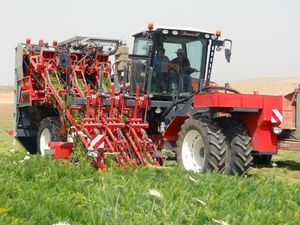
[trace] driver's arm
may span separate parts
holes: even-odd
[[[186,59],[185,65],[185,69],[187,74],[190,74],[194,72],[199,72],[197,69],[193,68],[190,66],[190,62],[188,58],[184,58]]]

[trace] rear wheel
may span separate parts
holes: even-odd
[[[269,165],[271,163],[272,155],[255,155],[254,154],[253,159],[254,164],[261,165]]]
[[[216,123],[209,119],[204,118],[196,119],[192,118],[186,120],[184,124],[181,126],[181,130],[178,135],[178,139],[176,143],[177,147],[177,160],[178,164],[182,166],[187,170],[199,172],[205,172],[209,170],[220,171],[224,170],[225,162],[225,157],[226,147],[225,138],[221,130]]]
[[[49,142],[56,141],[64,141],[65,139],[65,135],[62,131],[61,128],[61,124],[58,118],[54,117],[47,117],[41,121],[38,131],[37,138],[37,153],[43,156],[48,155],[52,155],[54,154],[53,149],[49,147]]]
[[[220,126],[222,127],[225,135],[226,135],[228,144],[226,164],[225,173],[233,175],[237,174],[242,175],[246,173],[250,169],[250,165],[253,159],[251,153],[252,152],[251,139],[249,136],[247,131],[243,125],[239,122],[233,119],[229,118],[220,118],[219,121]]]

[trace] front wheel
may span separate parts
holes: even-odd
[[[225,166],[225,157],[226,147],[225,138],[220,128],[218,128],[216,123],[209,119],[205,118],[195,119],[191,118],[186,120],[184,124],[181,126],[181,130],[178,135],[177,146],[177,160],[178,164],[182,166],[187,170],[198,172],[215,171],[223,171]]]
[[[54,117],[47,117],[41,121],[40,125],[38,129],[37,140],[37,153],[43,156],[49,155],[53,155],[54,154],[53,149],[49,147],[49,142],[61,141],[65,140],[65,135],[62,131],[61,128],[61,124],[58,118]]]

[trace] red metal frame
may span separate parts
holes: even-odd
[[[140,166],[146,166],[150,164],[159,165],[161,158],[157,151],[157,147],[147,135],[144,129],[148,128],[148,122],[143,120],[144,112],[149,104],[150,99],[148,95],[139,96],[139,87],[137,87],[135,96],[129,96],[135,98],[135,105],[131,107],[126,106],[126,99],[130,97],[121,94],[123,93],[114,93],[114,86],[111,86],[107,93],[100,93],[98,89],[98,85],[101,75],[103,74],[103,80],[107,78],[111,70],[111,64],[108,60],[108,56],[102,55],[97,52],[92,59],[76,52],[69,52],[70,62],[70,66],[65,69],[59,68],[59,57],[52,48],[42,47],[40,52],[34,50],[34,45],[28,44],[24,51],[24,57],[28,57],[30,62],[26,70],[26,75],[22,82],[21,97],[29,93],[28,97],[21,98],[22,103],[28,102],[31,106],[33,101],[55,108],[58,112],[63,126],[62,130],[77,137],[82,142],[86,149],[87,153],[93,153],[93,159],[100,169],[106,170],[105,161],[109,160],[108,154],[113,155],[113,165],[117,165],[121,166],[125,169],[130,165],[136,168]],[[54,158],[66,158],[70,156],[74,147],[72,143],[62,142],[50,142],[49,146],[55,149]],[[65,102],[65,98],[68,93],[67,87],[63,83],[68,71],[70,75],[70,87],[74,97],[86,98],[86,105],[70,106]],[[110,106],[104,106],[105,99],[110,101]],[[89,79],[85,79],[87,75]]]
[[[296,99],[297,91],[294,91],[284,96],[283,97],[283,114],[284,120],[282,124],[279,126],[283,129],[294,130],[296,130]]]

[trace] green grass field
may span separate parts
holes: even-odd
[[[300,224],[300,153],[282,151],[275,157],[271,167],[253,168],[248,175],[242,177],[225,175],[212,173],[198,174],[187,172],[176,166],[171,166],[164,168],[144,168],[137,170],[131,169],[127,171],[119,170],[113,170],[105,173],[96,171],[84,159],[77,165],[58,160],[33,156],[28,160],[23,160],[27,155],[17,144],[13,146],[13,140],[8,135],[7,131],[11,129],[12,105],[2,105],[0,107],[1,112],[0,123],[0,224],[46,224],[53,224],[64,222],[71,224],[165,224],[256,224]]]

